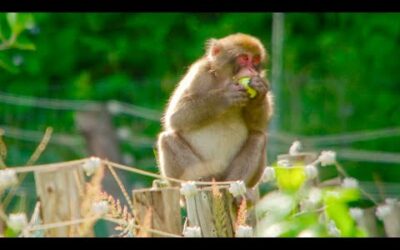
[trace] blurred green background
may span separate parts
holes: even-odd
[[[119,148],[123,163],[153,172],[157,171],[153,150],[155,139],[161,128],[159,120],[170,94],[191,63],[204,54],[205,41],[210,38],[219,38],[232,33],[241,32],[259,37],[271,55],[272,13],[52,13],[21,14],[12,27],[6,13],[0,13],[0,24],[3,44],[13,33],[18,32],[14,45],[0,51],[0,127],[5,131],[4,138],[8,151],[5,163],[10,166],[24,165],[39,142],[46,127],[50,126],[55,130],[50,143],[37,163],[46,163],[71,160],[88,156],[87,144],[75,125],[74,115],[83,105],[60,109],[31,105],[39,100],[51,99],[61,102],[65,100],[88,100],[106,103],[115,100],[131,106],[111,116],[119,141]],[[382,13],[284,13],[282,76],[280,80],[277,112],[274,118],[279,120],[271,134],[268,147],[269,164],[276,160],[276,155],[286,153],[292,141],[298,139],[303,142],[305,151],[335,150],[339,160],[350,174],[360,180],[365,189],[378,197],[400,197],[400,112],[400,14]],[[133,187],[149,186],[151,179],[128,173],[126,177]],[[330,178],[336,174],[333,167],[325,167],[321,173],[324,178]],[[29,178],[21,188],[21,193],[33,186],[33,178]]]

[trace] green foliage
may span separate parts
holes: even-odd
[[[275,167],[276,176],[277,180],[277,184],[280,189],[281,190],[289,192],[295,192],[299,190],[303,185],[306,180],[306,174],[305,176],[304,166],[302,165],[297,164],[289,168],[290,167],[285,167],[277,164]]]
[[[260,38],[271,55],[271,33],[272,15],[267,13],[34,13],[0,13],[0,91],[17,95],[78,100],[116,100],[162,112],[173,89],[190,64],[203,55],[206,39],[220,37],[236,32],[248,33]],[[399,126],[400,116],[398,101],[400,76],[397,71],[400,63],[400,13],[285,13],[282,90],[280,112],[281,130],[300,135],[322,135]],[[0,126],[5,125],[26,130],[43,131],[48,126],[52,126],[55,134],[78,134],[75,124],[73,110],[51,110],[6,104],[0,102]],[[156,164],[152,146],[138,147],[131,144],[137,137],[144,136],[155,139],[161,128],[161,123],[127,115],[113,116],[114,127],[129,127],[135,136],[127,142],[121,143],[122,153],[133,157],[132,165],[156,172]],[[344,162],[349,174],[365,181],[381,180],[385,182],[400,182],[400,172],[397,164],[380,164],[364,162]],[[25,164],[37,143],[20,135],[13,137],[3,137],[9,149],[4,162],[8,166]],[[85,144],[70,147],[54,143],[44,153],[38,163],[45,163],[69,160],[87,156]],[[278,169],[278,187],[289,194],[294,194],[305,188],[307,182],[302,169],[284,170]],[[398,153],[398,136],[381,139],[341,144],[330,148],[334,150],[342,147]],[[287,235],[294,235],[318,219],[306,214],[292,218],[294,224],[304,222],[306,226],[288,230]],[[132,174],[130,182],[140,185],[149,185],[151,179]],[[335,169],[327,167],[321,171],[321,176],[328,178],[337,174]],[[351,228],[349,222],[338,222],[338,227]],[[384,191],[398,197],[398,190],[388,189]],[[268,150],[280,147],[269,140]],[[346,234],[356,234],[353,229],[345,229]],[[34,196],[28,196],[29,202],[34,202]],[[309,145],[318,148],[326,145]],[[270,75],[271,65],[266,67]],[[320,228],[311,227],[318,232]]]
[[[333,190],[324,190],[323,199],[326,208],[325,210],[327,218],[333,220],[335,224],[340,231],[340,236],[348,237],[365,236],[365,233],[356,227],[356,223],[355,222],[350,215],[348,204],[349,202],[356,201],[360,198],[359,194],[359,190],[355,188],[336,188]]]
[[[259,222],[257,228],[257,235],[263,237],[364,237],[368,236],[364,229],[361,229],[350,213],[350,204],[361,200],[359,188],[355,187],[344,187],[340,186],[330,187],[320,187],[315,185],[312,180],[308,178],[304,171],[305,167],[304,163],[297,161],[295,165],[289,166],[282,166],[277,164],[274,168],[276,180],[275,185],[279,190],[272,191],[265,195],[256,206],[256,211]]]
[[[34,19],[32,14],[26,13],[6,13],[4,14],[0,14],[0,51],[5,50],[11,49],[26,50],[35,50],[36,48],[34,44],[30,42],[25,36],[21,36],[21,33],[25,30],[32,29],[35,24]],[[0,67],[12,74],[19,73],[19,68],[15,66],[20,64],[21,59],[18,57],[14,57],[11,64],[10,58],[3,54],[0,54]],[[5,16],[4,21],[2,18]]]

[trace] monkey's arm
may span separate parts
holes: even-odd
[[[177,103],[175,107],[172,107],[172,111],[167,118],[170,127],[177,131],[185,130],[189,130],[203,125],[210,121],[214,120],[232,107],[237,106],[243,106],[247,101],[247,95],[244,89],[237,85],[229,84],[224,87],[209,90],[206,92],[199,92],[191,93],[189,92],[183,95]]]
[[[267,127],[268,122],[272,112],[271,101],[270,97],[268,95],[268,82],[260,77],[255,77],[257,78],[252,79],[251,86],[257,91],[257,95],[254,99],[250,99],[247,105],[243,110],[243,116],[249,131],[260,131],[260,132],[264,131]]]
[[[243,112],[243,116],[249,131],[264,131],[267,127],[268,122],[270,114],[269,115],[270,110],[268,100],[265,96],[262,100],[258,101],[250,101],[248,105],[244,108]]]
[[[172,128],[179,131],[182,130],[189,130],[195,127],[200,126],[206,122],[213,119],[224,112],[225,110],[224,102],[222,98],[222,91],[218,89],[212,90],[206,94],[187,94],[182,97],[179,101],[171,114],[169,118],[169,123]]]

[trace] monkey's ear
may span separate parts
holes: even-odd
[[[222,45],[219,43],[217,39],[212,39],[214,38],[210,39],[209,39],[206,44],[207,52],[207,56],[210,61],[214,60],[216,56],[220,53],[222,49]]]

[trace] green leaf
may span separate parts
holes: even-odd
[[[8,64],[2,60],[0,60],[0,68],[2,68],[9,72],[13,74],[15,74],[19,73],[19,69],[9,64]]]
[[[18,233],[11,229],[12,228],[7,227],[4,233],[4,236],[7,237],[18,237]]]
[[[32,43],[27,43],[23,44],[19,43],[15,43],[11,46],[14,48],[16,48],[22,50],[36,50],[36,46]]]
[[[280,189],[284,191],[294,192],[301,188],[304,183],[305,183],[306,177],[304,169],[304,166],[300,165],[295,165],[292,167],[285,167],[277,165],[279,166],[275,168],[276,176],[277,180],[277,184]]]
[[[7,13],[7,21],[12,32],[14,36],[18,36],[23,30],[31,28],[34,26],[34,20],[32,14],[26,13]]]
[[[361,235],[356,226],[356,224],[349,212],[348,203],[355,200],[359,199],[359,193],[358,189],[354,188],[338,188],[331,190],[324,192],[324,202],[326,207],[325,211],[328,218],[334,221],[337,227],[341,231],[341,236],[348,237],[353,237],[357,235]]]

